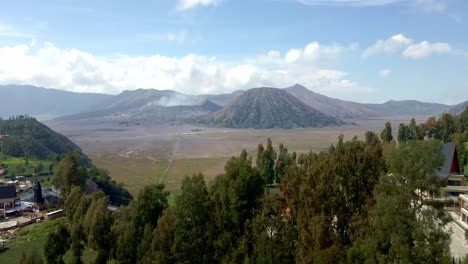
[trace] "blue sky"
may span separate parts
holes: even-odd
[[[142,88],[171,89],[187,93],[220,93],[261,86],[285,87],[299,82],[314,91],[337,98],[362,102],[382,102],[392,99],[413,99],[454,104],[468,99],[468,0],[320,0],[210,0],[146,1],[101,1],[75,0],[23,1],[3,2],[0,11],[0,84],[28,84],[81,92],[119,93],[124,90]]]

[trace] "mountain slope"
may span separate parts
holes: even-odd
[[[466,101],[451,107],[445,111],[451,114],[459,114],[465,110],[468,106],[468,101]]]
[[[88,158],[82,153],[80,148],[66,137],[54,131],[45,125],[30,117],[19,116],[15,118],[11,118],[7,120],[0,119],[0,152],[13,157],[22,157],[27,156],[43,160],[46,159],[51,159],[51,157],[61,157],[66,153],[75,151],[79,152],[84,164],[91,164]]]
[[[366,117],[379,115],[380,113],[373,109],[369,108],[364,105],[358,103],[346,101],[341,100],[328,97],[324,95],[319,94],[309,90],[303,86],[297,84],[291,87],[284,88],[284,90],[293,95],[304,103],[324,113],[340,118],[366,118]]]
[[[391,100],[387,102],[382,104],[365,104],[365,106],[369,108],[379,112],[383,115],[391,116],[394,115],[435,115],[440,113],[450,108],[450,106],[442,104],[434,103],[426,103],[414,100],[407,100],[397,101]]]
[[[274,88],[254,88],[245,92],[232,103],[220,111],[215,113],[209,118],[201,121],[214,125],[237,128],[284,128],[307,127],[317,127],[343,124],[340,120],[327,115],[303,103],[293,96],[283,90]]]
[[[0,98],[2,99],[0,103],[0,117],[6,118],[11,116],[22,115],[27,115],[36,117],[41,120],[54,118],[60,116],[73,114],[88,110],[94,106],[100,104],[113,97],[112,95],[83,93],[76,93],[59,90],[42,88],[28,85],[7,85],[5,86],[0,86]]]
[[[210,114],[223,108],[208,100],[194,95],[188,95],[169,90],[143,89],[129,91],[125,91],[103,104],[90,111],[74,115],[58,118],[58,120],[76,120],[91,119],[101,121],[126,122],[132,121],[158,123],[162,123],[182,120],[186,118]]]

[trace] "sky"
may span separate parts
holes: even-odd
[[[455,104],[468,99],[468,1],[464,0],[254,0],[143,0],[139,1],[109,0],[59,0],[37,1],[16,0],[3,2],[0,9],[0,85],[13,84],[27,84],[70,91],[117,94],[123,91],[141,88],[169,89],[191,94],[223,93],[263,86],[283,88],[299,83],[316,92],[339,99],[379,103],[389,100],[417,99],[422,101]]]

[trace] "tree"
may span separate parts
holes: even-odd
[[[168,206],[168,202],[167,197],[169,196],[169,192],[165,191],[164,188],[165,188],[164,184],[154,184],[145,187],[139,194],[137,199],[134,204],[132,214],[134,219],[133,220],[135,227],[138,231],[138,234],[142,234],[144,228],[146,224],[150,225],[152,230],[155,226],[156,228],[158,218],[160,217],[164,209]]]
[[[384,130],[381,132],[380,136],[383,142],[389,143],[393,138],[392,133],[392,129],[391,124],[390,122],[386,122]]]
[[[365,138],[366,144],[370,144],[369,145],[376,143],[374,142],[380,142],[379,138],[378,137],[375,133],[371,131],[367,131],[365,134]]]
[[[83,188],[85,184],[87,177],[87,173],[86,169],[80,163],[80,157],[77,152],[73,152],[66,155],[58,165],[52,178],[53,183],[57,186],[61,188],[62,194],[65,198],[68,193],[69,193],[73,186],[77,186]]]
[[[109,257],[109,252],[111,248],[111,244],[114,240],[111,231],[111,227],[113,223],[113,219],[110,212],[107,210],[108,200],[103,192],[93,194],[93,199],[83,220],[83,229],[87,236],[88,246],[97,252],[95,263],[106,263]]]
[[[435,138],[438,139],[442,140],[444,142],[450,142],[451,140],[452,135],[456,133],[457,131],[457,127],[455,118],[450,114],[448,113],[444,113],[441,118],[437,121],[437,132]]]
[[[403,143],[407,142],[409,138],[408,137],[408,127],[406,125],[402,124],[399,125],[398,136],[398,141],[399,143]]]
[[[212,210],[207,189],[202,174],[191,176],[187,177],[183,180],[180,194],[177,198],[175,213],[176,218],[174,225],[174,250],[176,259],[178,263],[209,263],[213,262],[213,246],[212,242],[213,238],[212,234],[213,226],[211,214]]]
[[[412,118],[409,125],[407,127],[407,139],[410,140],[416,140],[418,136],[418,128],[416,122],[414,118]]]
[[[262,205],[260,209],[256,210],[254,218],[252,222],[253,244],[253,255],[250,260],[254,263],[294,263],[295,244],[297,239],[297,233],[294,227],[293,219],[289,215],[285,214],[283,206],[285,202],[283,198],[276,195],[267,196],[262,199]]]
[[[270,138],[268,138],[267,143],[267,147],[265,150],[261,144],[260,144],[257,149],[257,167],[261,175],[264,179],[266,184],[273,184],[274,182],[275,176],[275,172],[274,168],[275,168],[276,153],[274,149],[273,148],[272,143]]]
[[[44,252],[47,263],[64,263],[63,256],[67,251],[69,247],[70,240],[70,236],[67,227],[61,222],[55,229],[55,230],[49,233],[46,238],[44,246]]]
[[[147,263],[156,263],[167,264],[176,263],[173,247],[174,243],[174,224],[176,220],[175,211],[173,207],[170,207],[165,209],[161,217],[159,218],[157,226],[153,233],[152,249],[152,253],[147,259]]]
[[[429,138],[434,138],[438,132],[437,123],[437,121],[435,117],[429,117],[425,124],[426,132],[426,133]]]
[[[289,153],[287,148],[285,148],[283,144],[279,144],[279,152],[275,167],[276,179],[277,182],[280,183],[285,174],[285,172],[286,168],[292,164],[293,160],[293,159]]]
[[[242,158],[232,157],[226,164],[225,169],[225,173],[216,177],[213,182],[210,192],[210,200],[213,206],[213,218],[217,232],[217,236],[214,243],[215,247],[215,260],[223,262],[236,262],[243,261],[248,252],[243,252],[240,244],[247,228],[246,225],[252,217],[253,209],[258,207],[260,197],[264,194],[264,182],[258,171],[252,167],[251,161]]]

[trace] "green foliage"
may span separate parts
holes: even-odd
[[[88,171],[89,178],[97,184],[100,189],[106,193],[109,197],[109,201],[113,204],[124,205],[128,205],[133,198],[131,194],[124,188],[122,184],[115,181],[109,176],[107,171],[93,167],[93,168]]]
[[[83,230],[85,235],[87,235],[87,239],[88,246],[96,251],[97,255],[95,261],[97,263],[106,263],[109,256],[109,252],[114,239],[110,230],[113,223],[113,219],[110,213],[107,209],[107,203],[108,205],[107,197],[104,196],[104,193],[95,193],[91,203],[83,220]]]
[[[180,194],[177,199],[175,213],[176,219],[174,225],[174,247],[175,257],[178,263],[209,263],[213,262],[213,235],[212,208],[208,193],[203,176],[200,174],[191,177],[187,177],[183,180]]]
[[[62,263],[65,254],[69,263],[93,262],[98,263],[364,263],[447,263],[450,259],[448,247],[449,236],[443,228],[448,219],[438,208],[424,206],[413,193],[417,189],[429,192],[438,192],[439,184],[434,175],[435,169],[442,164],[441,142],[436,140],[408,140],[397,145],[394,140],[381,142],[375,133],[367,132],[364,142],[355,138],[346,142],[341,134],[336,145],[321,153],[310,152],[292,156],[281,143],[277,155],[269,139],[266,148],[258,145],[256,167],[252,167],[252,159],[244,149],[239,156],[228,160],[223,174],[217,176],[208,188],[201,174],[184,178],[180,192],[171,208],[168,202],[169,194],[162,185],[149,185],[140,192],[137,199],[120,208],[117,214],[107,210],[108,196],[101,191],[88,196],[84,191],[81,180],[70,180],[71,171],[81,172],[76,156],[70,155],[58,167],[54,179],[65,179],[67,194],[64,204],[69,225],[61,225],[48,234],[46,260],[51,263]],[[94,181],[112,185],[106,172],[93,169],[84,172]],[[465,134],[453,134],[451,140],[465,146]],[[281,192],[272,186],[265,192],[265,181],[273,182],[276,176]],[[411,121],[406,134],[413,134],[415,122]],[[126,195],[117,189],[116,196],[123,199]],[[85,258],[86,252],[92,252],[91,257]]]
[[[77,186],[83,189],[87,178],[87,173],[86,169],[81,165],[80,160],[79,154],[76,152],[66,154],[64,158],[60,162],[57,167],[53,176],[52,180],[55,185],[61,188],[62,194],[66,196],[69,193],[73,186]]]
[[[257,168],[264,179],[266,184],[273,184],[275,179],[275,162],[277,155],[272,145],[271,139],[268,138],[267,143],[267,147],[265,150],[261,144],[260,144],[257,149],[257,161],[256,159]]]
[[[162,215],[159,220],[156,228],[153,233],[152,250],[152,254],[150,255],[149,262],[165,264],[176,263],[175,258],[173,254],[174,236],[174,224],[176,220],[175,212],[174,208],[169,208],[165,209]],[[199,248],[198,251],[202,251],[204,249]]]
[[[440,139],[444,142],[450,142],[451,140],[451,136],[457,132],[458,131],[457,126],[457,121],[455,117],[450,114],[446,113],[442,115],[442,116],[437,122],[436,126],[437,128],[437,132],[435,136],[436,139]]]
[[[443,160],[440,141],[411,141],[394,149],[388,155],[387,162],[391,173],[382,177],[374,192],[375,205],[370,206],[371,215],[367,220],[368,225],[362,225],[357,240],[347,254],[349,263],[361,262],[366,263],[448,263],[450,259],[449,242],[451,237],[443,229],[449,218],[435,207],[424,207],[414,194],[416,188],[422,191],[435,192],[438,186],[434,176],[435,169],[442,164]]]
[[[214,221],[217,232],[217,236],[215,240],[215,260],[225,262],[237,262],[242,261],[246,256],[247,252],[241,251],[244,249],[239,246],[246,231],[246,223],[252,218],[253,210],[258,207],[259,201],[264,191],[264,181],[256,169],[252,167],[251,161],[242,156],[238,158],[233,157],[228,161],[225,167],[225,174],[217,176],[212,185],[210,192],[210,196],[213,207]]]
[[[400,124],[399,127],[398,134],[397,138],[399,143],[404,143],[408,141],[409,140],[408,133],[408,127],[406,125],[402,124]]]
[[[59,224],[55,229],[47,235],[44,247],[44,252],[47,263],[64,263],[63,258],[68,249],[70,241],[70,236],[69,232],[67,228],[64,224]]]
[[[254,263],[294,263],[295,245],[297,235],[292,218],[289,215],[285,214],[283,206],[285,203],[284,198],[277,196],[267,196],[262,199],[261,208],[257,209],[252,224],[252,228],[253,250],[251,260]]]
[[[0,134],[9,136],[0,138],[0,151],[10,156],[17,157],[30,157],[42,160],[45,160],[52,156],[62,156],[69,152],[75,151],[80,153],[80,159],[88,166],[90,162],[81,152],[80,148],[64,136],[55,132],[35,119],[27,116],[19,116],[6,120],[0,119]]]
[[[380,136],[383,142],[389,143],[389,142],[393,140],[392,129],[391,124],[390,122],[386,122],[384,130],[381,132]]]
[[[164,191],[164,184],[156,184],[147,186],[140,192],[137,199],[132,206],[133,212],[133,222],[138,234],[140,235],[143,234],[144,229],[147,224],[151,226],[152,230],[156,226],[158,218],[160,217],[164,209],[168,206],[168,202],[167,198],[170,194],[166,191]]]
[[[31,252],[27,253],[23,252],[19,260],[19,264],[42,264],[44,263],[42,257],[37,251],[38,250],[32,250]]]

